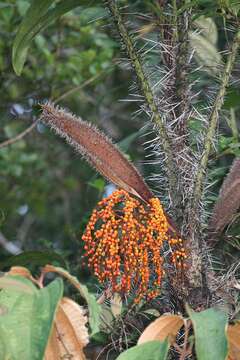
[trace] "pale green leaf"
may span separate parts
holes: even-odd
[[[188,313],[193,324],[195,341],[195,346],[198,360],[225,360],[228,352],[228,347],[226,333],[227,325],[228,321],[228,317],[226,313],[214,308],[210,309],[200,312],[195,312],[188,307],[187,308]]]
[[[201,16],[194,22],[200,31],[201,35],[202,36],[208,40],[211,44],[216,45],[217,45],[218,39],[218,30],[216,25],[213,19],[208,17]]]
[[[210,74],[217,74],[220,68],[219,65],[221,65],[221,56],[217,49],[215,45],[214,45],[201,35],[200,34],[192,33],[189,37],[193,48],[195,49],[195,57],[199,64],[203,66],[206,71]]]
[[[215,22],[210,18],[203,17],[199,17],[195,22],[195,24],[199,30],[199,32],[192,32],[189,34],[190,42],[191,46],[195,51],[194,55],[199,64],[203,66],[206,71],[210,74],[216,74],[220,70],[220,66],[222,63],[222,58],[217,48],[218,35],[218,31]]]
[[[0,292],[0,307],[5,310],[0,313],[0,359],[4,359],[17,360],[21,359],[28,360],[39,360],[43,358],[45,350],[52,326],[56,309],[63,293],[63,284],[61,279],[57,279],[45,288],[28,293],[12,289],[5,289]],[[32,287],[34,285],[27,279],[18,277],[19,281]]]

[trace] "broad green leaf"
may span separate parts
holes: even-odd
[[[167,358],[167,354],[169,349],[169,346],[168,341],[161,342],[159,341],[151,341],[149,342],[135,346],[124,352],[118,356],[117,360],[164,360]]]
[[[27,55],[27,52],[30,45],[31,40],[42,30],[47,27],[50,23],[56,20],[61,16],[73,9],[83,4],[90,3],[83,0],[69,0],[67,1],[63,0],[57,3],[55,7],[51,8],[55,0],[33,0],[33,1],[26,14],[20,26],[14,41],[12,53],[12,59],[13,67],[17,75],[20,75],[22,71]]]
[[[89,322],[91,329],[91,336],[92,336],[100,331],[100,319],[101,309],[95,298],[92,294],[90,294],[86,286],[81,284],[76,277],[72,276],[69,272],[64,269],[59,267],[55,267],[51,265],[46,265],[44,269],[44,272],[54,272],[62,276],[68,280],[73,286],[75,286],[81,295],[86,301],[88,306],[89,312]]]
[[[51,263],[55,262],[59,264],[61,266],[67,267],[65,261],[62,256],[52,251],[27,251],[20,254],[13,256],[12,256],[1,262],[0,267],[1,270],[7,268],[17,265],[18,266],[23,266],[32,265],[43,266],[51,262]]]
[[[0,289],[13,290],[16,292],[19,292],[31,294],[34,292],[35,288],[33,284],[29,281],[27,279],[26,283],[25,280],[23,277],[17,276],[8,275],[0,277]]]
[[[212,308],[201,312],[195,312],[188,307],[187,308],[188,313],[193,324],[195,341],[195,346],[198,360],[225,360],[228,352],[228,347],[226,333],[228,318],[227,314],[217,309]]]
[[[6,289],[0,292],[0,303],[1,309],[5,309],[0,314],[0,359],[19,360],[19,359],[30,360],[39,360],[43,358],[45,350],[51,330],[57,305],[61,298],[63,293],[63,284],[61,279],[57,279],[43,289],[33,291],[32,293],[27,293],[19,291]],[[17,277],[26,284],[33,285],[28,279]]]

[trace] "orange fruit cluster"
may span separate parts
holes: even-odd
[[[160,202],[156,197],[149,200],[149,204],[144,204],[123,190],[117,190],[108,197],[100,201],[92,214],[83,237],[88,263],[101,283],[111,285],[113,292],[119,292],[127,295],[132,289],[136,289],[135,302],[138,302],[143,297],[150,299],[158,295],[159,293],[163,271],[162,265],[163,261],[162,251],[164,242],[167,241],[174,249],[177,245],[178,250],[172,252],[172,259],[174,264],[181,266],[183,260],[186,255],[182,243],[182,239],[173,239],[169,238],[168,233],[169,226]]]

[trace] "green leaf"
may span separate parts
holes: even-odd
[[[23,266],[32,265],[43,266],[49,263],[57,262],[58,264],[62,266],[67,267],[66,263],[62,256],[54,252],[50,251],[27,251],[22,253],[8,258],[2,262],[1,261],[0,268],[1,270],[9,267],[16,266]]]
[[[133,142],[139,137],[140,131],[136,131],[138,132],[134,132],[134,133],[129,135],[118,143],[118,147],[123,151],[125,152],[128,151],[129,148],[132,143]]]
[[[54,272],[62,276],[68,280],[73,286],[75,286],[81,295],[86,301],[88,306],[89,314],[89,322],[91,329],[91,336],[92,336],[100,331],[100,325],[101,319],[100,321],[101,310],[100,306],[97,302],[94,296],[90,292],[89,294],[88,288],[84,285],[81,284],[76,277],[71,275],[69,272],[64,269],[59,267],[55,267],[51,265],[47,265],[44,269],[44,272]]]
[[[88,305],[89,313],[89,322],[91,329],[91,336],[92,336],[100,331],[100,315],[101,311],[100,307],[95,298],[94,295],[90,294],[87,287],[85,285],[81,285],[81,293]]]
[[[101,193],[104,189],[105,183],[104,179],[100,178],[99,178],[97,179],[96,179],[92,181],[88,182],[88,186],[89,185],[94,188],[100,191]]]
[[[167,340],[163,342],[157,341],[152,341],[139,345],[135,346],[124,352],[118,356],[117,360],[165,360],[167,357],[167,355],[169,347],[168,341]]]
[[[20,75],[22,71],[27,55],[27,52],[30,45],[31,40],[42,30],[47,27],[50,23],[56,20],[61,16],[73,9],[87,2],[86,1],[76,0],[69,0],[67,1],[63,0],[57,3],[55,7],[51,9],[51,5],[56,1],[54,0],[33,0],[33,1],[24,18],[20,26],[14,41],[12,53],[12,59],[13,67],[17,75]]]
[[[18,290],[10,289],[5,289],[0,292],[0,304],[1,308],[0,323],[0,359],[6,359],[17,360],[21,359],[28,360],[39,360],[43,358],[45,350],[52,326],[56,309],[63,293],[63,284],[61,279],[57,279],[48,286],[40,290],[36,290],[31,293],[22,292]],[[32,288],[33,284],[29,280],[19,277],[15,277],[20,281]]]
[[[227,342],[226,331],[228,320],[227,314],[217,309],[212,308],[201,312],[195,312],[188,307],[187,308],[188,313],[193,324],[195,340],[195,344],[197,356],[198,360],[225,360],[228,352],[228,346]]]

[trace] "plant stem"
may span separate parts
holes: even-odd
[[[182,1],[176,0],[171,0],[171,7],[168,1],[159,6],[162,11],[156,12],[156,20],[159,30],[159,43],[161,43],[169,50],[163,52],[161,57],[166,73],[168,73],[168,79],[165,83],[165,88],[164,95],[160,94],[159,102],[165,104],[171,108],[166,111],[166,123],[170,125],[171,129],[170,136],[172,142],[173,152],[175,155],[174,159],[178,172],[178,201],[175,205],[175,222],[182,227],[185,220],[185,210],[189,192],[189,184],[184,180],[190,176],[191,168],[188,161],[191,157],[191,152],[188,141],[189,137],[187,126],[191,111],[190,98],[189,71],[189,59],[190,57],[188,36],[190,24],[190,10],[184,12],[178,16],[178,10],[181,5]]]
[[[203,194],[204,187],[204,183],[206,176],[206,170],[211,149],[212,145],[212,140],[215,134],[216,129],[219,115],[219,111],[221,110],[224,100],[224,98],[231,75],[237,53],[239,48],[240,42],[240,31],[238,31],[235,36],[233,40],[231,48],[229,49],[229,53],[228,57],[222,77],[220,87],[218,93],[214,102],[212,110],[209,119],[209,125],[205,137],[203,149],[203,153],[201,158],[196,176],[195,181],[193,192],[193,198],[189,217],[192,219],[191,224],[191,228],[194,233],[195,230],[195,226],[200,217],[200,206],[199,204]]]
[[[177,12],[178,10],[177,5],[177,1],[175,0],[172,1],[173,15],[173,24],[174,28],[173,33],[173,39],[174,37],[173,43],[176,44],[178,40],[178,19]]]
[[[55,99],[52,100],[54,103],[55,104],[63,100],[68,97],[74,93],[79,91],[86,87],[99,78],[105,73],[101,72],[100,72],[88,79],[84,82],[83,83],[68,90]]]
[[[188,236],[186,242],[186,246],[189,250],[189,260],[190,270],[187,275],[189,286],[194,289],[198,288],[202,288],[202,300],[207,299],[209,294],[208,283],[208,275],[209,271],[208,264],[208,259],[204,257],[204,253],[203,249],[204,243],[201,234],[201,206],[200,202],[202,198],[204,190],[204,186],[206,175],[206,171],[212,145],[212,141],[214,137],[218,121],[220,111],[222,107],[234,64],[240,43],[240,30],[235,35],[231,46],[229,50],[229,54],[227,60],[221,79],[220,86],[217,95],[213,104],[211,113],[209,119],[203,146],[203,152],[198,167],[194,182],[193,192],[188,214]]]
[[[171,141],[170,141],[165,124],[159,113],[157,104],[155,98],[148,80],[144,72],[143,66],[137,53],[135,49],[133,40],[131,36],[130,36],[124,23],[122,17],[116,4],[115,0],[107,0],[107,4],[110,11],[115,21],[118,32],[119,33],[126,48],[127,53],[131,61],[131,63],[135,71],[138,82],[141,90],[145,98],[147,104],[149,108],[152,113],[152,120],[155,125],[160,137],[162,142],[162,146],[165,154],[166,160],[166,165],[169,184],[171,194],[173,198],[173,202],[177,203],[176,199],[177,197],[176,191],[177,187],[177,179],[176,168],[174,160]]]

